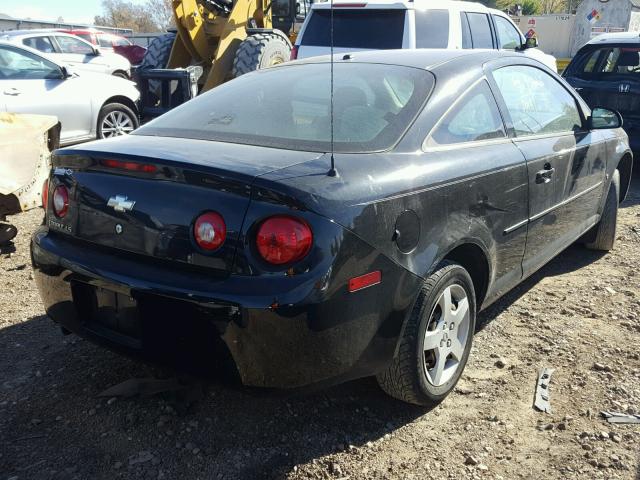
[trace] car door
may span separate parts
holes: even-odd
[[[492,71],[494,86],[498,90],[504,114],[509,120],[514,143],[526,157],[529,182],[529,210],[527,244],[522,267],[526,276],[533,272],[574,241],[596,221],[598,203],[601,195],[606,161],[604,143],[597,132],[584,131],[585,122],[576,98],[562,82],[547,71],[532,65],[506,65]]]
[[[442,201],[447,220],[447,226],[437,225],[446,237],[463,238],[473,232],[485,231],[483,240],[494,257],[494,271],[492,287],[487,296],[490,301],[516,285],[522,279],[522,258],[525,253],[527,213],[527,170],[524,156],[508,137],[493,94],[486,80],[480,79],[458,99],[432,130],[424,144],[425,158],[434,169],[450,170],[448,178],[456,178],[444,191],[437,191],[425,195],[424,205],[435,205]],[[433,227],[431,218],[425,217],[424,232]],[[441,197],[436,199],[428,195]]]
[[[62,124],[61,139],[63,143],[70,139],[88,135],[91,130],[91,105],[89,96],[79,83],[81,79],[77,77],[64,78],[61,68],[44,58],[22,49],[7,45],[0,45],[0,89],[7,112],[55,115]]]
[[[109,73],[107,67],[106,63],[96,51],[92,45],[85,41],[74,36],[58,35],[54,35],[53,38],[58,46],[58,56],[61,62],[82,70],[103,73]]]

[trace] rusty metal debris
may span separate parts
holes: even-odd
[[[624,424],[640,424],[640,415],[634,415],[622,413],[614,412],[602,411],[601,414],[609,423]]]
[[[549,386],[550,380],[553,373],[554,369],[544,367],[539,372],[535,394],[534,407],[542,412],[551,413]]]

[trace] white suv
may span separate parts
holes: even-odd
[[[75,71],[86,71],[96,73],[103,73],[118,76],[124,78],[130,78],[131,63],[124,57],[112,52],[104,52],[79,37],[54,30],[46,30],[24,30],[8,31],[0,33],[0,40],[28,47],[37,50],[52,60],[73,67]]]
[[[473,2],[420,0],[367,3],[350,0],[336,0],[332,2],[314,3],[299,33],[292,54],[292,59],[329,54],[330,48],[330,30],[331,8],[333,4],[333,23],[334,53],[342,53],[375,49],[404,49],[427,48],[464,49],[499,49],[518,50],[557,71],[556,59],[535,48],[537,42],[533,39],[527,40],[506,13]]]

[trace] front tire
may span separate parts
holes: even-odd
[[[620,193],[620,175],[618,170],[614,170],[609,190],[599,223],[587,234],[590,240],[584,244],[588,249],[606,251],[612,250],[615,244],[617,229],[617,221]]]
[[[292,47],[290,42],[281,35],[274,33],[261,33],[248,36],[239,46],[234,59],[233,64],[232,74],[234,78],[253,71],[289,61]]]
[[[432,406],[441,402],[453,389],[458,381],[467,362],[475,329],[476,305],[473,283],[467,271],[457,263],[445,262],[425,281],[401,338],[398,354],[386,370],[377,375],[378,384],[388,394],[395,398],[406,402],[423,406]]]
[[[110,103],[103,106],[98,116],[97,129],[97,138],[100,139],[129,134],[139,126],[139,121],[137,116],[133,110],[127,106],[119,103]]]

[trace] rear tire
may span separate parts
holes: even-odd
[[[169,33],[154,38],[150,43],[138,69],[163,69],[167,66],[175,38],[175,34]]]
[[[590,240],[584,244],[588,249],[606,251],[612,250],[615,244],[617,228],[617,219],[619,203],[620,179],[619,171],[615,170],[613,174],[609,190],[599,223],[587,235]]]
[[[459,379],[466,364],[471,347],[475,326],[476,303],[473,283],[467,271],[461,265],[451,262],[443,262],[437,271],[426,280],[419,294],[400,341],[398,353],[386,370],[377,375],[378,384],[386,393],[395,398],[406,402],[423,406],[433,406],[442,401],[454,388]]]
[[[130,108],[125,105],[118,103],[110,103],[103,106],[98,116],[97,129],[97,138],[100,139],[113,137],[127,134],[139,127],[139,120],[135,112]]]
[[[289,61],[292,47],[290,42],[281,35],[273,33],[259,33],[248,36],[239,46],[234,59],[232,73],[234,78],[253,71]]]

